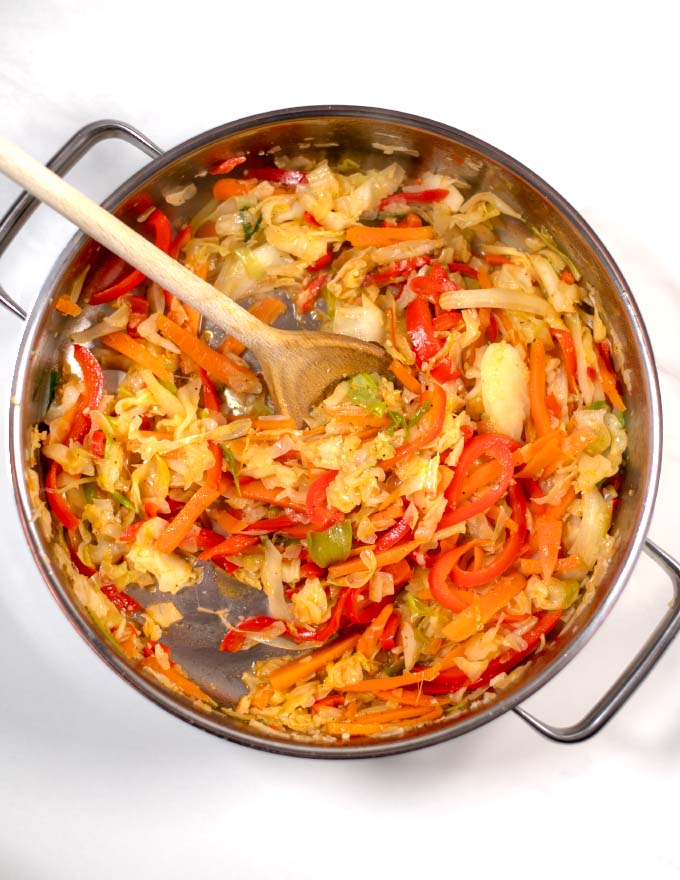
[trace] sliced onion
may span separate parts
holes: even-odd
[[[453,310],[480,308],[505,309],[531,313],[549,317],[555,316],[554,309],[546,300],[534,294],[503,288],[488,288],[486,289],[453,291],[443,293],[439,301],[442,308]]]

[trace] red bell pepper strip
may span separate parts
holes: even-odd
[[[249,633],[260,632],[269,628],[279,621],[269,616],[260,615],[258,616],[250,617],[231,629],[223,639],[220,646],[220,651],[225,652],[237,652],[241,649]]]
[[[568,383],[569,391],[573,393],[577,388],[577,360],[573,338],[570,332],[552,328],[551,333],[558,343],[562,352],[562,356]]]
[[[345,703],[345,698],[344,694],[330,694],[325,697],[317,700],[312,704],[312,711],[317,712],[324,707],[331,707],[336,708],[341,706]]]
[[[403,559],[398,562],[383,567],[381,571],[392,575],[394,583],[395,595],[409,581],[412,571],[411,567],[406,559]]]
[[[454,668],[446,670],[431,681],[426,681],[419,685],[419,690],[428,695],[453,693],[463,687],[472,690],[487,686],[495,677],[503,672],[507,672],[519,665],[536,650],[542,637],[550,632],[560,620],[562,612],[558,610],[541,614],[536,625],[522,636],[527,645],[523,650],[508,650],[492,660],[480,677],[473,681],[460,669]]]
[[[62,525],[69,531],[75,530],[78,526],[80,521],[73,513],[63,494],[59,490],[57,484],[57,479],[62,470],[61,466],[57,462],[52,461],[45,478],[45,486],[48,504],[50,508]]]
[[[432,390],[421,396],[420,405],[430,404],[429,408],[422,417],[416,427],[416,433],[413,439],[399,447],[392,458],[380,463],[382,468],[386,470],[405,457],[422,448],[427,446],[436,440],[441,434],[446,414],[446,393],[441,385],[435,383]]]
[[[298,642],[312,641],[325,642],[338,632],[350,597],[350,593],[354,592],[350,587],[342,590],[334,608],[328,621],[320,627],[316,629],[294,627],[287,623],[287,631],[291,638]]]
[[[449,195],[449,189],[431,189],[396,193],[382,199],[377,210],[382,211],[396,204],[413,203],[432,203],[441,201]]]
[[[110,302],[131,291],[145,280],[145,276],[137,270],[133,270],[131,273],[112,286],[90,294],[89,304],[96,305]],[[172,239],[172,228],[166,215],[160,209],[155,209],[146,221],[155,229],[155,245],[164,252],[168,253]]]
[[[137,520],[122,530],[117,540],[120,543],[126,543],[134,541],[137,533],[145,521],[143,520]]]
[[[526,521],[526,500],[522,490],[518,484],[512,484],[509,490],[509,498],[512,508],[512,519],[517,527],[515,531],[511,533],[503,548],[489,564],[477,570],[464,570],[456,563],[451,570],[452,579],[456,585],[465,588],[475,587],[484,585],[504,574],[516,560],[522,550],[527,530]]]
[[[431,256],[425,255],[399,260],[383,268],[376,272],[366,275],[364,283],[382,286],[393,282],[398,279],[404,279],[411,273],[431,263]]]
[[[445,267],[440,263],[434,263],[431,268],[428,274],[415,277],[410,280],[410,287],[413,292],[431,302],[437,302],[443,292],[460,290],[462,288],[449,277]]]
[[[218,163],[209,173],[212,175],[228,174],[235,168],[246,161],[246,155],[238,155],[226,159]]]
[[[312,481],[308,488],[305,501],[307,514],[309,514],[311,530],[316,531],[321,531],[326,529],[340,518],[341,514],[337,511],[333,510],[328,507],[326,491],[328,487],[338,474],[338,470],[329,470]]]
[[[90,567],[84,564],[78,555],[76,550],[73,546],[69,546],[69,551],[71,559],[77,571],[86,577],[90,577],[96,573],[96,569]]]
[[[419,367],[438,353],[441,347],[441,343],[436,337],[432,322],[432,317],[429,304],[425,299],[418,297],[409,304],[406,309],[406,330],[412,347],[416,355],[416,362]]]
[[[430,375],[439,383],[444,383],[459,378],[462,374],[455,364],[452,359],[447,357],[438,362],[436,366],[430,371]]]
[[[300,574],[301,578],[317,578],[322,576],[326,570],[312,561],[306,561],[300,568]]]
[[[236,534],[227,538],[220,543],[200,553],[199,559],[204,560],[209,560],[218,557],[224,557],[237,555],[254,545],[259,543],[259,537],[240,534]]]
[[[296,170],[273,167],[263,167],[250,168],[244,175],[262,181],[267,181],[281,184],[285,186],[295,186],[308,183],[307,177],[304,172]]]
[[[303,212],[303,219],[311,225],[316,227],[320,227],[322,225],[316,219],[312,213],[308,211]]]
[[[299,523],[299,519],[295,519],[287,515],[282,515],[273,517],[261,519],[249,524],[242,532],[244,534],[251,534],[254,532],[262,532],[269,533],[288,528]]]
[[[190,532],[184,540],[179,545],[181,549],[191,553],[211,549],[216,546],[224,540],[224,535],[218,533],[206,528],[199,527],[194,531]]]
[[[106,437],[103,431],[98,429],[92,432],[90,439],[90,449],[93,455],[98,458],[103,458],[105,453]]]
[[[390,651],[395,646],[397,630],[401,621],[401,618],[398,612],[392,612],[386,623],[380,638],[380,646],[383,651]]]
[[[498,338],[499,332],[498,321],[492,310],[489,315],[489,324],[486,331],[486,335],[487,339],[491,342],[496,342]]]
[[[394,526],[382,533],[375,543],[374,548],[376,552],[382,551],[394,546],[407,537],[411,531],[411,523],[405,518],[401,518]]]
[[[456,272],[464,276],[470,277],[477,280],[478,276],[477,270],[465,263],[457,261],[448,263],[449,272]]]
[[[221,410],[219,397],[212,381],[204,369],[200,368],[199,373],[202,386],[204,407],[210,411],[219,413]]]
[[[101,592],[111,601],[118,610],[132,614],[137,613],[144,610],[142,605],[126,593],[118,590],[113,583],[103,583],[100,588]]]
[[[449,331],[458,327],[464,328],[465,324],[460,312],[458,311],[447,311],[433,318],[432,323],[433,328],[436,332]]]
[[[297,310],[301,313],[306,313],[312,310],[329,276],[329,272],[322,272],[310,280],[305,286],[296,301]]]
[[[77,403],[77,410],[69,434],[69,440],[80,443],[91,428],[91,419],[86,410],[94,410],[99,406],[103,393],[104,379],[102,370],[99,363],[89,350],[77,344],[74,347],[74,355],[83,373],[84,383],[84,391]]]
[[[333,251],[331,246],[329,244],[326,254],[322,255],[318,260],[309,266],[309,271],[312,272],[318,271],[322,269],[327,267],[332,261],[333,255]]]
[[[484,434],[473,437],[465,446],[456,467],[453,479],[447,490],[446,495],[451,509],[442,519],[440,527],[445,528],[468,519],[486,510],[506,493],[514,472],[512,452],[519,444],[508,436],[497,434]],[[483,455],[496,459],[502,467],[501,473],[496,482],[480,497],[474,500],[461,503],[462,490],[466,479],[475,461]]]
[[[457,613],[460,608],[457,598],[452,593],[448,583],[448,578],[453,567],[464,554],[479,544],[478,539],[456,547],[452,549],[434,556],[434,562],[428,574],[429,587],[433,597],[440,605]]]

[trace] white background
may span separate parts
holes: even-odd
[[[676,807],[680,768],[680,643],[673,645],[644,685],[606,729],[589,742],[569,747],[545,742],[512,713],[458,740],[409,755],[372,761],[316,762],[257,753],[196,731],[145,701],[107,669],[59,612],[23,544],[4,455],[1,469],[3,574],[0,590],[0,876],[2,880],[145,877],[316,878],[461,876],[670,878],[680,876]],[[677,522],[680,485],[680,287],[678,283],[678,44],[665,3],[381,3],[172,3],[0,0],[0,118],[2,131],[45,161],[79,126],[101,117],[128,120],[165,148],[218,124],[258,112],[305,104],[354,103],[413,112],[469,131],[515,156],[553,184],[597,230],[627,276],[645,317],[657,356],[666,413],[663,475],[650,536],[680,558]],[[531,711],[555,723],[575,722],[607,686],[662,614],[670,594],[669,582],[644,558],[616,609],[570,667],[530,701]],[[0,262],[0,282],[28,309],[71,229],[43,208]],[[124,143],[100,145],[69,179],[101,199],[145,161]],[[5,450],[11,376],[22,329],[17,319],[0,314],[0,409]],[[0,212],[8,207],[17,189],[1,179]]]

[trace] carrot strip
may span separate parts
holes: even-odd
[[[399,730],[406,727],[416,726],[431,720],[437,720],[443,712],[439,709],[421,715],[417,718],[389,724],[374,723],[357,721],[351,722],[327,722],[325,726],[328,733],[332,735],[341,736],[345,734],[360,736],[370,736],[394,730]]]
[[[583,568],[584,566],[583,560],[577,556],[563,557],[558,559],[555,566],[555,571],[565,573]],[[539,559],[531,559],[523,558],[519,560],[519,565],[521,573],[526,576],[535,575],[540,575],[542,570],[542,561]]]
[[[618,390],[615,377],[609,369],[604,359],[599,352],[596,352],[598,366],[603,390],[605,395],[609,400],[613,407],[623,412],[627,409]]]
[[[546,402],[546,389],[545,374],[546,364],[545,349],[542,341],[538,339],[530,345],[529,362],[530,371],[529,384],[531,414],[538,435],[543,436],[552,432],[552,428]]]
[[[422,541],[411,541],[377,553],[375,554],[378,570],[384,566],[396,563],[403,559],[420,545]],[[328,570],[330,578],[338,578],[352,573],[361,571],[367,568],[359,556],[355,558],[330,566]],[[366,547],[362,549],[370,549],[370,547]]]
[[[322,647],[310,654],[283,665],[272,672],[269,678],[272,687],[279,692],[287,690],[298,682],[317,672],[327,664],[339,658],[347,651],[353,649],[360,636],[355,634]]]
[[[57,300],[55,304],[55,309],[59,312],[69,316],[76,317],[81,314],[82,309],[69,297],[65,295],[61,295]]]
[[[380,724],[409,719],[439,711],[441,714],[441,708],[438,703],[424,708],[417,706],[413,706],[393,709],[389,709],[378,712],[375,711],[358,713],[355,717],[357,722],[380,723]]]
[[[303,503],[294,502],[286,496],[280,498],[282,489],[274,488],[270,489],[265,487],[260,480],[254,480],[249,483],[241,483],[240,490],[240,497],[243,498],[294,510],[298,512],[307,513],[307,506]],[[228,483],[224,488],[224,493],[227,498],[239,497],[235,487],[232,483]]]
[[[390,603],[383,607],[376,617],[365,629],[357,643],[357,651],[370,658],[377,650],[380,638],[387,622],[394,608],[393,604]]]
[[[217,486],[206,484],[199,489],[176,515],[165,527],[156,542],[156,549],[163,553],[172,553],[185,538],[198,518],[221,494],[221,488]]]
[[[138,365],[149,370],[161,381],[172,382],[173,376],[169,369],[164,365],[162,361],[148,350],[145,345],[123,332],[115,332],[101,337],[101,342],[110,348],[124,355]]]
[[[424,707],[423,706],[433,707],[447,701],[443,698],[427,695],[419,691],[410,691],[402,689],[396,689],[391,691],[387,699],[404,705]]]
[[[233,535],[239,533],[248,528],[248,522],[244,519],[238,519],[226,510],[215,510],[210,513],[212,519],[226,532]]]
[[[219,353],[200,339],[171,320],[164,315],[158,315],[157,322],[159,331],[179,347],[181,351],[207,372],[210,377],[218,380],[237,391],[252,393],[258,393],[261,389],[260,382],[252,371],[247,367]]]
[[[250,313],[265,323],[270,325],[286,311],[286,305],[280,300],[275,297],[267,297],[257,302],[249,309]]]
[[[402,385],[409,390],[416,394],[422,394],[422,386],[410,369],[395,359],[390,364],[389,369]]]
[[[252,418],[252,427],[257,430],[266,431],[293,431],[297,430],[297,426],[293,419],[281,416],[256,418]]]
[[[480,631],[488,620],[524,589],[526,581],[522,575],[514,573],[500,579],[487,593],[477,596],[474,602],[460,613],[442,630],[442,634],[448,639],[454,642],[461,642]]]
[[[217,181],[213,187],[213,197],[219,201],[225,201],[235,196],[245,194],[254,188],[258,184],[257,180],[242,180],[230,178],[225,178]]]
[[[562,531],[562,521],[554,518],[548,512],[535,518],[534,525],[534,535],[541,565],[541,573],[543,580],[547,582],[552,576],[556,566],[561,545]]]
[[[361,225],[356,225],[348,227],[345,232],[346,238],[353,247],[379,247],[409,240],[418,240],[434,238],[434,231],[431,226],[413,227],[373,227]]]
[[[141,665],[158,673],[165,677],[189,698],[206,702],[210,705],[215,706],[215,701],[210,697],[197,685],[185,676],[180,673],[172,666],[167,669],[162,667],[155,656],[151,656],[141,661]]]

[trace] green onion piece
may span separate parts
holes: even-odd
[[[231,474],[232,475],[237,492],[240,496],[240,489],[239,470],[238,463],[233,452],[226,444],[222,443],[221,446],[225,460],[226,460]]]
[[[83,484],[83,491],[87,505],[91,503],[95,500],[96,496],[96,486],[95,482],[88,482]]]
[[[307,532],[307,547],[309,555],[318,566],[325,568],[332,564],[345,560],[349,556],[352,546],[352,525],[348,520],[334,524],[324,532]]]
[[[379,416],[385,415],[386,405],[379,392],[378,377],[376,374],[364,373],[359,373],[350,379],[348,385],[348,398],[354,403],[366,409],[370,412]]]
[[[244,235],[244,242],[247,243],[258,231],[262,221],[262,215],[260,214],[253,225],[250,213],[247,209],[241,209],[239,212],[241,218]]]
[[[601,409],[608,408],[607,402],[603,400],[599,400],[601,401],[596,401],[585,407],[586,410],[597,410]]]
[[[109,493],[112,497],[122,505],[132,510],[136,510],[133,504],[130,500],[120,493],[115,491]]]
[[[431,401],[428,400],[423,403],[412,417],[407,421],[408,428],[412,428],[416,425],[429,409],[431,405]]]
[[[395,430],[399,428],[408,429],[408,424],[406,419],[401,412],[394,410],[390,410],[386,412],[387,417],[391,420],[392,424],[388,430],[388,434],[393,434]]]

